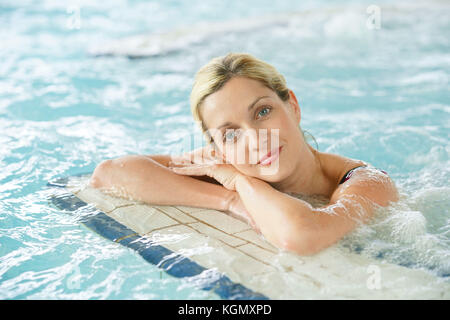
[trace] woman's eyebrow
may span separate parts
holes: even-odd
[[[255,106],[258,101],[264,98],[268,98],[271,96],[260,96],[262,97],[258,97],[253,103],[248,106],[248,111],[252,111],[250,110]]]
[[[248,112],[250,112],[254,106],[255,106],[258,101],[264,98],[270,98],[270,96],[261,96],[257,98],[248,106]],[[232,124],[231,122],[225,122],[216,129],[221,129],[221,128]]]

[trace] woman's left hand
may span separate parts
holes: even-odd
[[[178,174],[185,175],[190,175],[201,176],[205,175],[215,179],[220,183],[226,188],[230,190],[236,190],[235,186],[237,177],[242,174],[230,164],[212,163],[197,164],[193,164],[187,164],[183,166],[177,167],[169,167],[172,171]]]
[[[241,173],[230,164],[224,163],[223,160],[209,144],[207,146],[197,149],[183,155],[180,159],[176,159],[169,164],[168,168],[177,174],[201,176],[205,175],[215,179],[225,187],[230,190],[235,190],[236,179]]]

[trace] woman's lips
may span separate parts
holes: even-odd
[[[279,156],[280,153],[282,149],[282,146],[280,146],[280,147],[274,150],[273,150],[263,157],[258,163],[260,165],[264,165],[262,166],[268,165],[275,161]]]

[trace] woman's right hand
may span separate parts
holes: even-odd
[[[209,144],[207,146],[193,150],[193,151],[185,153],[179,157],[173,158],[169,164],[169,168],[182,168],[194,164],[211,164],[216,162],[220,159],[217,154],[215,150]],[[237,191],[231,191],[235,194],[228,203],[226,213],[250,225],[254,230],[260,234],[260,230],[256,225],[244,205]]]
[[[233,191],[235,190],[235,185],[239,175],[242,174],[232,165],[227,163],[223,163],[222,159],[210,145],[206,146],[207,147],[200,148],[174,159],[169,163],[168,168],[174,172],[181,175],[196,176],[208,176],[216,180],[226,188]]]

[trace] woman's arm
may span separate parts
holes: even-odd
[[[392,201],[398,201],[398,193],[393,183],[389,177],[381,172],[365,169],[354,173],[351,179],[336,189],[331,198],[329,205],[321,208],[314,208],[306,202],[278,191],[262,180],[241,175],[236,178],[236,189],[246,208],[266,239],[278,247],[304,255],[314,254],[336,242],[346,234],[356,227],[358,221],[365,222],[373,215],[374,209],[378,206],[386,206]]]
[[[312,206],[306,202],[274,189],[271,185],[264,181],[259,179],[243,175],[239,175],[236,180],[235,188],[254,222],[258,227],[261,233],[266,239],[277,247],[293,251],[304,254],[303,246],[292,250],[291,245],[293,236],[301,243],[306,243],[302,240],[306,234],[300,230],[308,230],[309,226],[307,225],[313,210]]]
[[[321,208],[314,208],[308,203],[277,190],[263,180],[241,174],[236,168],[229,164],[191,164],[171,169],[180,175],[208,176],[214,178],[228,189],[237,192],[244,205],[250,221],[256,226],[269,242],[280,248],[295,252],[304,255],[314,254],[336,242],[343,236],[354,228],[358,222],[364,222],[372,216],[375,208],[379,206],[386,206],[392,201],[398,201],[398,193],[394,184],[388,176],[380,171],[372,168],[360,169],[353,174],[351,179],[340,185],[332,194],[329,205]]]
[[[139,201],[159,205],[180,205],[213,209],[223,211],[227,211],[230,203],[236,196],[236,192],[230,191],[220,185],[202,181],[202,179],[211,180],[209,177],[199,177],[193,178],[189,176],[185,176],[177,175],[167,168],[171,157],[167,155],[144,156],[134,155],[130,155],[111,160],[104,161],[97,166],[91,178],[90,185],[95,188],[117,191],[118,193]]]

